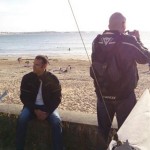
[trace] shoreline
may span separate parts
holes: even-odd
[[[90,65],[88,60],[82,60],[78,58],[79,59],[65,58],[65,60],[62,56],[62,58],[49,58],[50,64],[47,70],[51,72],[57,76],[62,86],[62,101],[59,107],[59,109],[65,110],[82,112],[87,113],[96,113],[96,96],[94,90],[93,80],[91,78],[89,74],[89,67]],[[32,71],[32,65],[34,57],[26,57],[25,56],[20,64],[17,62],[18,57],[0,57],[0,79],[1,77],[0,84],[0,95],[5,89],[8,90],[8,94],[3,100],[1,103],[12,104],[22,104],[19,98],[20,90],[20,83],[23,76],[24,75],[29,72]],[[138,65],[139,75],[140,79],[137,87],[135,90],[135,92],[138,100],[146,88],[150,89],[150,73],[148,70],[148,66],[147,64],[145,65]],[[65,69],[70,65],[71,69],[66,72],[63,72],[58,69],[62,68],[63,71]],[[26,64],[26,58],[29,62],[29,64]]]
[[[49,60],[55,59],[68,60],[84,60],[88,61],[88,58],[90,59],[91,55],[92,54],[88,54],[88,55],[87,57],[87,54],[84,55],[72,55],[60,54],[62,55],[55,54],[51,55],[49,54],[44,56],[47,56]],[[0,56],[0,60],[18,60],[16,59],[20,57],[24,60],[28,60],[32,59],[31,60],[35,58],[35,56],[38,56],[35,54],[24,54],[10,55],[12,54],[8,55],[4,55],[4,54]],[[37,54],[39,55],[43,55],[45,54]]]

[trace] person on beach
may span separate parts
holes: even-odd
[[[135,30],[133,32],[129,32],[129,34],[125,34],[126,24],[126,19],[121,13],[117,12],[111,15],[109,19],[109,30],[104,31],[101,35],[97,35],[92,44],[92,55],[91,53],[92,64],[90,68],[90,74],[94,81],[95,90],[97,97],[97,114],[99,130],[100,135],[102,136],[105,143],[103,150],[107,148],[109,142],[108,139],[111,126],[114,115],[116,112],[116,116],[118,125],[118,129],[119,129],[129,114],[136,103],[136,98],[134,90],[137,85],[139,77],[138,76],[137,63],[141,64],[145,64],[149,62],[150,58],[150,52],[143,45],[140,40],[139,31]],[[116,63],[119,74],[118,74],[117,84],[112,84],[111,89],[107,87],[107,83],[110,84],[106,76],[104,81],[99,74],[102,75],[104,70],[104,75],[107,68],[103,63],[104,62],[110,61],[112,56]],[[112,72],[117,69],[112,66]],[[117,76],[114,71],[114,78]],[[102,65],[103,72],[100,67]],[[107,56],[108,53],[112,55]],[[98,64],[97,66],[93,64]]]
[[[17,121],[16,138],[16,149],[19,150],[24,150],[26,132],[28,123],[30,120],[35,118],[41,121],[46,120],[50,123],[52,129],[52,131],[53,150],[63,150],[62,135],[62,130],[61,121],[57,108],[60,104],[62,95],[61,94],[61,86],[59,81],[55,75],[47,71],[46,70],[48,64],[48,60],[45,56],[41,55],[39,55],[35,57],[33,64],[33,71],[23,76],[21,83],[20,92],[20,98],[23,104],[23,108],[19,116]]]

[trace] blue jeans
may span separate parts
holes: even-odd
[[[30,113],[32,112],[26,107],[24,107],[18,119],[17,125],[16,136],[16,149],[19,150],[24,150],[25,143],[25,139],[26,135],[27,127],[29,121],[35,118],[35,117],[34,113]],[[51,129],[52,133],[52,136],[53,150],[63,150],[62,137],[62,133],[61,120],[59,115],[56,109],[47,119],[47,120],[51,125],[52,131]]]
[[[136,98],[134,92],[131,92],[126,98],[122,98],[114,100],[106,99],[104,99],[104,103],[101,97],[98,98],[97,105],[97,112],[98,124],[100,133],[104,138],[105,142],[107,142],[109,134],[111,128],[111,124],[115,113],[116,113],[116,117],[118,125],[118,129],[119,129],[131,111],[134,106],[135,106],[136,102]],[[108,118],[108,114],[109,112],[109,116]],[[107,108],[107,112],[106,110]]]

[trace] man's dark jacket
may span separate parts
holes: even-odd
[[[105,48],[108,50],[113,50],[113,48],[112,48],[116,42],[119,42],[118,46],[117,51],[113,51],[116,53],[115,55],[118,66],[120,69],[122,73],[122,79],[119,87],[115,86],[112,88],[118,90],[118,93],[122,92],[123,93],[126,95],[135,89],[138,81],[138,76],[137,63],[141,64],[145,64],[149,62],[150,62],[150,51],[147,50],[140,41],[141,40],[137,39],[133,36],[128,35],[119,33],[118,31],[105,31],[102,35],[98,35],[94,40],[92,46],[92,53],[91,57],[92,59],[92,63],[95,62],[103,62],[105,58],[104,56],[105,50]],[[100,90],[96,83],[96,80],[94,75],[91,71],[91,77],[93,78],[95,82],[96,92],[97,95],[101,95],[99,92]],[[105,47],[103,50],[102,46]]]
[[[45,107],[45,111],[51,114],[58,106],[60,104],[61,100],[61,86],[59,82],[59,81],[56,76],[49,72],[45,71],[43,75],[40,77],[38,77],[35,73],[31,72],[23,76],[21,84],[21,90],[20,88],[21,93],[20,94],[20,98],[25,107],[28,107],[32,112],[35,108],[35,103],[37,95],[39,90],[40,84],[40,79],[42,82],[42,95]]]

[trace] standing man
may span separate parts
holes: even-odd
[[[107,143],[112,121],[115,113],[116,113],[117,120],[119,129],[129,114],[136,103],[136,99],[134,91],[137,85],[138,79],[137,63],[141,64],[145,64],[149,62],[150,58],[150,53],[143,45],[140,41],[139,31],[135,30],[133,32],[129,32],[129,34],[125,34],[126,24],[126,19],[121,13],[117,12],[110,16],[109,23],[109,30],[104,31],[102,35],[99,35],[94,39],[92,47],[92,53],[91,57],[92,61],[92,66],[90,72],[91,76],[94,80],[95,89],[97,97],[97,115],[99,128],[100,132],[104,139],[106,143]],[[104,73],[109,72],[112,77],[108,79],[108,76]]]
[[[39,55],[35,57],[33,65],[33,72],[31,72],[23,76],[21,84],[20,98],[24,106],[18,119],[17,125],[16,142],[16,146],[17,150],[24,150],[26,132],[28,123],[31,119],[36,118],[41,121],[46,120],[50,123],[52,130],[52,132],[53,150],[62,150],[62,133],[61,120],[57,111],[57,107],[58,107],[61,101],[61,86],[56,76],[46,70],[48,64],[48,60],[45,56]]]

